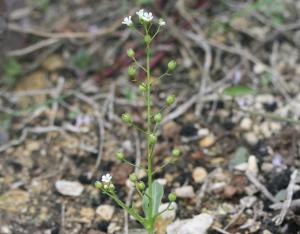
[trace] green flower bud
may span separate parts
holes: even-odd
[[[150,35],[146,35],[144,38],[144,40],[146,44],[150,44],[151,40],[151,36]]]
[[[119,150],[116,154],[117,159],[121,161],[124,159],[124,153],[120,151]]]
[[[169,71],[173,71],[176,67],[176,61],[175,60],[171,60],[168,64],[168,69]]]
[[[139,86],[139,90],[144,93],[145,92],[147,91],[147,85],[145,83],[141,83]]]
[[[176,201],[176,194],[174,193],[170,193],[168,196],[169,201],[172,202]]]
[[[121,117],[122,121],[125,123],[132,123],[132,118],[130,114],[128,113],[123,113]]]
[[[162,116],[160,113],[158,113],[154,115],[154,119],[155,123],[157,123],[161,122]]]
[[[147,137],[149,137],[149,141],[151,145],[152,145],[156,144],[157,140],[157,136],[153,134],[151,134]]]
[[[136,71],[135,67],[131,66],[129,66],[128,69],[128,74],[131,78],[132,77],[136,75]]]
[[[174,148],[172,151],[172,156],[175,157],[179,157],[181,153],[181,152],[178,148]]]
[[[109,189],[110,191],[114,191],[115,190],[115,186],[113,184],[109,184]]]
[[[133,49],[128,49],[127,52],[127,56],[131,58],[135,56],[135,53]]]
[[[94,184],[96,188],[101,190],[103,188],[103,184],[99,181],[96,181],[95,184]]]
[[[134,183],[137,181],[137,178],[136,174],[132,173],[134,174],[130,174],[129,176],[129,180]]]
[[[170,106],[174,103],[176,98],[175,97],[174,95],[169,95],[166,99],[166,103],[169,107]]]
[[[144,182],[141,181],[136,184],[138,185],[136,185],[139,190],[144,190],[145,188],[145,186]]]
[[[104,190],[108,190],[109,186],[106,184],[104,184],[103,187]]]

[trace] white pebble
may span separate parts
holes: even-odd
[[[175,189],[175,192],[178,197],[183,198],[193,198],[195,195],[194,190],[192,186],[190,186],[186,185],[188,186],[183,186]]]
[[[76,181],[58,180],[60,181],[56,181],[55,186],[57,190],[60,194],[68,196],[72,196],[77,197],[75,196],[80,196],[84,189],[82,185],[78,182]]]

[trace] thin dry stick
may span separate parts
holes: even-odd
[[[264,185],[260,183],[260,182],[252,173],[247,171],[245,174],[251,183],[253,183],[265,196],[266,197],[271,201],[274,203],[278,202],[277,201],[274,196],[270,193]]]
[[[13,23],[8,23],[7,28],[11,31],[28,34],[41,37],[57,39],[87,39],[101,36],[109,34],[115,31],[120,25],[120,23],[122,19],[117,19],[115,22],[107,27],[99,29],[95,32],[70,32],[58,33],[46,32],[41,30],[30,28],[25,28]]]
[[[274,218],[275,223],[277,226],[281,225],[291,205],[292,201],[292,199],[294,191],[295,182],[297,175],[298,171],[296,169],[292,174],[290,178],[290,182],[287,188],[287,196],[282,208],[282,209],[279,215],[275,217]]]
[[[22,144],[25,140],[28,134],[28,133],[32,133],[41,134],[49,132],[63,132],[63,129],[59,127],[55,126],[49,126],[45,127],[41,127],[29,128],[24,128],[22,132],[20,137],[17,139],[12,140],[3,145],[0,146],[0,153],[14,146],[16,146]]]
[[[25,48],[11,51],[7,52],[7,55],[10,57],[18,57],[26,55],[36,51],[40,49],[54,44],[60,41],[58,40],[60,39],[51,38],[50,39],[46,39],[38,42]]]
[[[134,173],[137,174],[138,172],[138,168],[140,167],[141,161],[141,152],[140,141],[138,133],[138,132],[135,128],[134,135],[136,144],[136,157],[135,162],[136,168],[135,166]],[[128,213],[125,209],[124,214],[124,233],[127,234],[128,234]],[[131,203],[132,197],[135,189],[133,188],[135,187],[131,187],[129,191],[128,196],[126,201],[126,205],[129,206]]]
[[[278,73],[277,71],[265,64],[247,50],[246,50],[242,48],[224,45],[225,44],[220,44],[216,42],[211,40],[207,40],[197,34],[190,32],[185,32],[184,35],[188,36],[186,37],[197,43],[202,43],[204,39],[205,40],[206,40],[208,44],[214,47],[232,54],[235,54],[247,59],[248,60],[255,64],[261,65],[264,69],[266,71],[270,73],[275,77],[277,82],[279,82],[280,87],[276,86],[282,94],[287,100],[291,99],[287,93],[288,89],[286,83]]]

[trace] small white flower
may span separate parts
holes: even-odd
[[[144,9],[141,9],[135,13],[140,17],[138,18],[142,18],[144,14]]]
[[[104,176],[103,174],[101,181],[102,179],[102,182],[106,183],[110,183],[110,182],[112,178],[113,177],[109,174],[105,174]]]
[[[133,23],[131,19],[131,16],[128,16],[127,18],[126,16],[122,22],[122,24],[124,24],[128,26],[131,26]]]
[[[147,22],[148,22],[152,21],[153,17],[152,13],[150,12],[144,12],[143,16],[142,17],[143,20]]]
[[[158,21],[159,25],[160,26],[165,26],[166,24],[166,23],[163,19],[159,19],[159,23]]]

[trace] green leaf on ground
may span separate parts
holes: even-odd
[[[233,96],[240,96],[252,94],[254,93],[254,90],[251,88],[247,86],[237,85],[235,86],[227,87],[223,92],[224,95]]]

